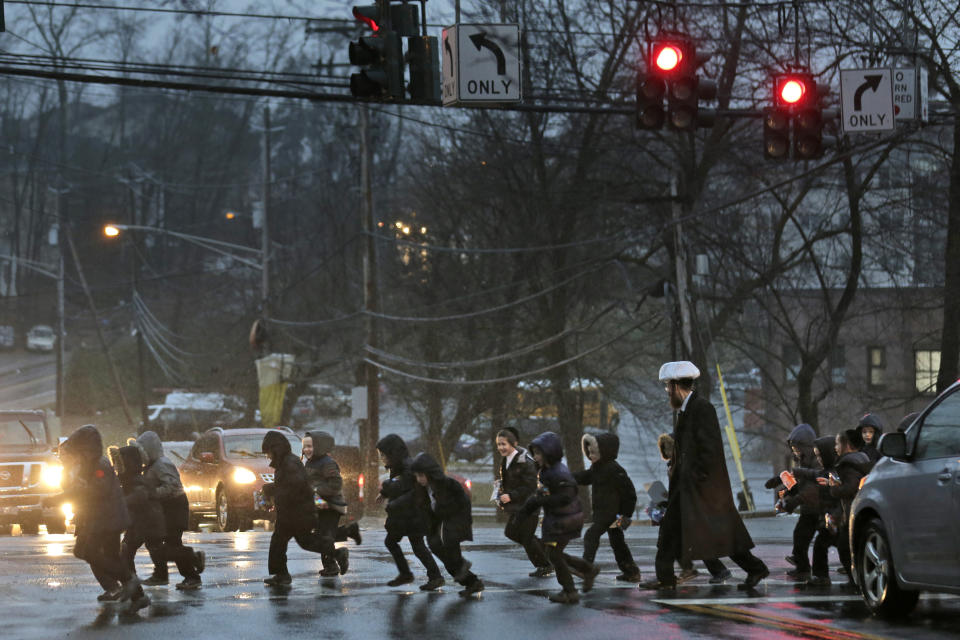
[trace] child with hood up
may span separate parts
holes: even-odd
[[[625,470],[616,460],[619,450],[619,439],[615,434],[606,432],[597,435],[585,434],[582,439],[583,454],[592,462],[590,468],[573,474],[579,485],[592,485],[593,522],[584,535],[583,561],[594,563],[601,536],[606,533],[621,573],[616,580],[639,583],[641,579],[641,573],[625,542],[624,531],[630,526],[637,499],[635,487]]]
[[[564,549],[571,540],[580,537],[583,523],[583,516],[576,480],[562,460],[563,454],[561,438],[555,433],[547,431],[541,434],[532,441],[529,448],[540,469],[538,478],[540,487],[525,503],[522,512],[528,515],[543,507],[544,515],[541,527],[542,539],[549,558],[555,569],[557,579],[563,590],[549,596],[550,601],[567,604],[574,604],[580,601],[573,581],[571,566],[583,577],[582,591],[588,592],[592,587],[597,571],[593,564],[582,559],[564,553]]]
[[[306,470],[292,450],[290,440],[281,431],[271,430],[264,435],[261,450],[270,457],[269,465],[275,470],[274,482],[264,484],[261,490],[264,496],[272,500],[276,514],[276,521],[268,552],[268,571],[271,575],[263,581],[270,587],[287,587],[293,582],[287,567],[287,547],[292,537],[301,548],[323,555],[334,557],[333,540],[316,532],[317,518],[312,488]]]
[[[87,562],[105,592],[98,597],[99,601],[115,600],[130,601],[129,611],[134,612],[149,605],[151,601],[145,595],[135,574],[121,556],[121,534],[131,523],[119,481],[103,450],[102,437],[94,425],[84,425],[71,434],[60,447],[60,457],[65,467],[64,493],[42,499],[45,506],[54,506],[68,502],[72,504],[76,522],[74,556]],[[117,583],[123,586],[116,590]]]
[[[777,510],[789,513],[797,512],[799,515],[793,533],[793,545],[791,555],[786,558],[795,567],[785,573],[790,580],[806,581],[810,576],[809,548],[822,518],[819,503],[819,491],[816,479],[822,469],[814,453],[814,443],[816,439],[816,433],[811,425],[802,423],[795,426],[787,438],[787,442],[792,454],[793,469],[767,480],[765,487],[769,489],[776,489],[781,496],[777,503]],[[791,485],[784,485],[784,477]]]
[[[306,470],[315,498],[318,524],[317,532],[333,543],[337,536],[339,519],[347,510],[347,504],[342,493],[343,481],[339,466],[329,454],[335,443],[333,436],[323,431],[314,431],[306,434],[303,440]],[[331,577],[344,574],[348,570],[349,556],[346,547],[336,548],[333,556],[325,554],[321,556],[323,567],[320,573],[320,577]],[[310,454],[306,454],[308,441]]]
[[[470,570],[471,563],[462,557],[461,542],[472,539],[472,508],[470,500],[460,483],[455,479],[445,475],[439,463],[427,453],[419,453],[410,464],[418,485],[426,490],[430,507],[430,523],[427,541],[430,549],[443,563],[449,573],[464,588],[458,594],[465,598],[484,590],[483,582]]]
[[[862,450],[863,442],[857,430],[848,429],[837,434],[835,444],[835,451],[837,455],[837,461],[832,469],[834,473],[818,479],[818,483],[829,488],[830,495],[839,501],[841,508],[841,518],[837,526],[837,544],[838,554],[848,576],[848,580],[852,580],[850,575],[851,563],[849,540],[849,517],[852,503],[859,490],[861,480],[870,470],[873,464]]]
[[[183,545],[182,538],[183,532],[189,528],[189,504],[176,466],[164,456],[163,447],[159,435],[152,431],[146,431],[137,438],[136,444],[140,449],[144,463],[143,476],[151,499],[158,503],[163,513],[164,528],[160,537],[145,541],[154,564],[153,576],[144,581],[145,585],[168,585],[168,561],[174,561],[180,574],[184,579],[175,586],[179,590],[197,590],[203,585],[200,576],[205,567],[205,553]]]
[[[162,536],[165,528],[163,511],[158,501],[152,499],[150,489],[143,475],[143,460],[141,450],[132,439],[133,444],[122,447],[109,447],[109,456],[117,475],[124,494],[126,506],[132,522],[124,534],[122,544],[122,555],[130,570],[135,573],[134,559],[138,550],[145,542],[152,546],[162,545]]]
[[[818,482],[820,514],[817,533],[813,544],[811,577],[806,581],[809,586],[828,586],[832,583],[829,577],[828,554],[830,546],[839,548],[837,537],[838,530],[836,524],[842,520],[842,508],[838,499],[833,496],[828,486],[819,484],[821,478],[827,478],[837,463],[835,436],[826,436],[817,439],[813,448],[822,469],[812,475],[814,481]]]
[[[877,447],[880,438],[883,433],[883,425],[879,418],[873,413],[867,413],[859,419],[857,429],[864,444],[861,451],[865,453],[870,460],[871,466],[877,462],[881,456]]]
[[[389,470],[390,478],[382,483],[378,500],[386,499],[387,503],[385,508],[387,515],[385,527],[387,533],[384,543],[393,558],[399,572],[397,576],[388,582],[388,586],[398,586],[413,583],[414,577],[400,547],[399,541],[406,535],[414,553],[427,570],[428,581],[419,587],[422,591],[430,591],[440,588],[445,582],[435,561],[424,540],[430,520],[429,507],[422,493],[415,491],[416,481],[410,467],[411,461],[406,443],[397,434],[388,434],[377,443],[377,449],[380,454],[382,464]]]

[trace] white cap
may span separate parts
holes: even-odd
[[[699,369],[691,362],[687,361],[678,361],[676,362],[669,362],[662,365],[659,372],[659,380],[663,382],[688,378],[695,379],[699,377],[700,373]]]

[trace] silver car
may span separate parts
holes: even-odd
[[[920,590],[960,594],[960,384],[959,380],[943,392],[916,418],[906,431],[884,434],[879,443],[879,451],[883,456],[866,478],[851,510],[850,535],[854,575],[867,606],[875,614],[887,616],[907,615],[916,605]]]

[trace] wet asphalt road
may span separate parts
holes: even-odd
[[[135,615],[124,614],[122,604],[98,604],[95,599],[100,592],[86,565],[72,557],[72,535],[0,536],[0,616],[3,638],[289,638],[310,637],[371,639],[388,638],[590,638],[826,638],[949,638],[960,632],[960,597],[925,595],[912,618],[895,624],[869,617],[858,596],[836,585],[830,589],[804,590],[783,579],[793,522],[792,518],[759,518],[746,521],[773,575],[752,594],[736,590],[743,573],[734,567],[734,581],[721,587],[708,585],[706,573],[669,596],[638,592],[635,587],[615,581],[616,567],[605,540],[597,557],[603,570],[594,589],[575,606],[552,604],[545,597],[558,588],[555,579],[527,578],[530,567],[521,549],[505,540],[498,525],[475,525],[475,542],[465,547],[465,554],[488,587],[481,597],[461,600],[451,579],[441,592],[422,593],[413,585],[392,589],[385,584],[396,574],[377,521],[366,521],[363,546],[348,545],[351,553],[350,572],[342,578],[318,579],[319,558],[292,543],[288,554],[294,581],[291,589],[269,589],[262,584],[270,533],[262,531],[228,534],[207,532],[185,535],[186,543],[206,551],[208,560],[203,590],[182,594],[171,586],[146,588],[153,604]],[[657,529],[636,525],[627,532],[628,542],[646,577],[651,576]],[[140,577],[150,575],[150,560],[142,550],[137,559]],[[425,577],[414,556],[408,554],[419,585]],[[573,553],[580,553],[580,543],[572,544]]]

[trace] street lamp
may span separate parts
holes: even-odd
[[[123,231],[133,231],[162,234],[177,238],[238,261],[242,264],[261,271],[267,268],[268,255],[261,249],[251,247],[200,236],[150,226],[109,223],[103,227],[103,234],[110,238],[118,237]],[[235,251],[246,252],[247,255],[238,255]],[[266,285],[263,294],[265,299],[267,294]]]

